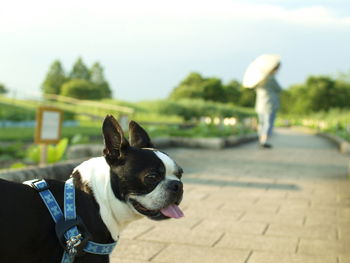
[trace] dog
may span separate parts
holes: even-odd
[[[105,147],[103,151],[103,156],[90,159],[82,163],[73,170],[72,176],[76,193],[76,210],[91,235],[91,241],[101,243],[111,243],[117,241],[122,230],[131,222],[146,216],[153,220],[162,220],[172,218],[180,218],[184,215],[178,206],[183,198],[183,186],[181,179],[183,171],[181,167],[165,153],[155,149],[146,131],[134,121],[129,122],[129,142],[125,137],[121,127],[113,116],[107,114],[102,127]],[[59,243],[55,233],[55,224],[37,191],[27,185],[4,180],[0,180],[0,198],[1,202],[0,217],[0,263],[55,263],[61,262],[63,250]],[[74,263],[109,263],[109,255],[99,255],[87,253],[74,259]],[[64,191],[64,182],[53,180],[46,180],[52,193],[62,209]]]

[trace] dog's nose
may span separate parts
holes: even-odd
[[[183,191],[183,185],[181,181],[175,180],[173,180],[169,182],[167,186],[168,190],[173,191],[171,192],[177,193]]]

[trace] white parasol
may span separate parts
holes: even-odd
[[[279,55],[271,54],[265,54],[258,57],[250,63],[245,72],[242,83],[243,87],[248,88],[254,88],[266,78],[272,71],[274,69],[279,65],[281,58]]]

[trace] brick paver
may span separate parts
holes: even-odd
[[[326,140],[312,135],[286,129],[279,129],[273,139],[274,148],[270,150],[261,150],[253,143],[234,148],[221,150],[173,149],[166,151],[184,167],[185,195],[181,206],[185,213],[185,219],[156,222],[145,219],[130,224],[121,237],[120,243],[111,258],[113,263],[143,263],[147,262],[164,263],[277,263],[350,263],[350,182],[347,177],[347,167],[350,157],[341,154]]]

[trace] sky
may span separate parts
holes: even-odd
[[[263,0],[179,0],[175,1],[161,0],[109,0],[92,1],[88,0],[63,0],[59,1],[43,0],[14,0],[8,1],[0,0],[0,82],[10,89],[10,96],[23,97],[40,96],[40,87],[52,62],[57,59],[61,61],[65,70],[69,72],[78,57],[82,57],[88,67],[98,60],[105,69],[105,76],[111,87],[115,98],[130,101],[150,100],[166,98],[177,84],[191,72],[198,72],[205,77],[218,77],[225,83],[233,79],[241,81],[246,67],[256,57],[265,53],[279,54],[282,58],[282,66],[277,78],[281,85],[286,88],[293,84],[302,83],[310,75],[324,74],[334,76],[340,72],[350,72],[350,1],[346,0]]]

